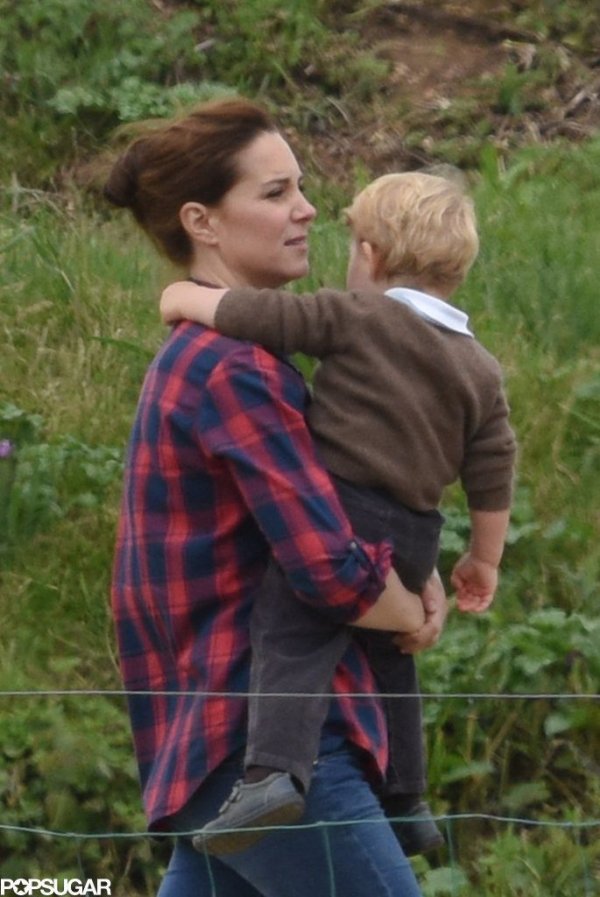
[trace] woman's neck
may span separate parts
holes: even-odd
[[[202,253],[195,256],[189,268],[189,277],[194,280],[201,281],[205,284],[209,284],[214,287],[223,288],[232,288],[246,285],[239,281],[234,272],[230,271],[226,265],[217,257],[209,253]]]
[[[202,278],[199,278],[195,276],[189,275],[188,279],[196,285],[213,289],[222,289],[223,285],[212,282]]]

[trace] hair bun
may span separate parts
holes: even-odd
[[[121,208],[133,208],[136,202],[138,187],[139,159],[139,141],[130,146],[128,150],[119,157],[113,165],[103,189],[103,195],[112,204]]]

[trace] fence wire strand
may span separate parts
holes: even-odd
[[[0,690],[0,697],[66,697],[89,696],[95,697],[162,696],[182,696],[247,698],[252,697],[314,697],[314,692],[260,692],[238,691],[234,692],[191,690],[132,690],[110,689],[67,689],[35,690]],[[437,693],[432,692],[386,693],[386,698],[415,698],[439,700],[455,699],[534,700],[600,700],[600,693],[516,693],[472,692]],[[380,696],[374,693],[346,692],[321,692],[318,696],[330,698],[346,697],[356,699],[375,698]]]
[[[191,830],[150,832],[146,830],[123,832],[79,832],[5,824],[0,824],[0,832],[13,832],[49,838],[87,840],[136,840],[142,838],[148,838],[154,840],[189,837],[197,832]],[[436,822],[452,824],[456,822],[468,821],[491,822],[537,828],[551,828],[577,832],[600,828],[600,818],[587,820],[574,821],[541,820],[525,817],[501,815],[478,812],[432,815]],[[335,820],[321,821],[307,824],[285,825],[286,831],[294,830],[327,829],[369,824],[377,825],[388,822],[390,818],[385,819]],[[260,831],[273,831],[280,830],[278,826],[263,826]],[[392,817],[394,822],[406,821],[405,817]],[[250,831],[256,830],[249,826],[244,829]]]
[[[161,696],[178,694],[182,696],[246,698],[256,696],[255,692],[223,692],[172,690],[76,689],[23,689],[19,690],[0,690],[0,698],[38,698]],[[570,830],[577,834],[600,827],[600,818],[576,821],[543,820],[524,817],[476,812],[448,814],[433,816],[438,822],[445,823],[448,831],[448,845],[452,847],[451,833],[454,824],[461,821],[479,821],[531,827]],[[71,839],[79,841],[134,840],[145,838],[157,839],[189,836],[192,832],[150,832],[146,830],[123,832],[79,832],[1,823],[0,832],[18,833],[56,839]],[[462,692],[444,693],[422,692],[418,693],[397,693],[386,695],[391,698],[418,697],[425,700],[502,700],[506,701],[537,700],[599,701],[599,693],[526,693]],[[303,825],[286,826],[286,829],[322,828],[327,855],[331,864],[328,832],[329,828],[342,825],[364,824],[367,820],[346,820],[342,821],[327,821]],[[293,693],[261,692],[261,697],[313,697],[312,693],[297,692]],[[322,693],[327,697],[373,698],[377,695],[368,693]],[[379,824],[382,820],[372,820],[372,824]]]

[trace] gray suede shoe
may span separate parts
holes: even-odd
[[[292,824],[300,818],[304,810],[305,800],[295,787],[289,774],[282,772],[274,772],[258,783],[246,784],[241,780],[236,783],[230,795],[220,809],[218,816],[192,837],[193,847],[198,851],[213,854],[228,854],[244,850],[258,841],[268,833],[264,827]]]
[[[425,853],[445,846],[445,840],[434,819],[428,804],[424,801],[416,801],[409,805],[401,812],[396,811],[394,815],[403,819],[390,819],[391,826],[406,856],[409,857]]]

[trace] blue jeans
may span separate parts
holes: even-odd
[[[330,753],[322,754],[317,763],[307,797],[306,811],[297,828],[274,831],[246,851],[218,858],[206,856],[194,851],[189,838],[179,837],[157,897],[309,897],[422,897],[412,869],[391,829],[352,749],[343,744]],[[217,769],[174,821],[177,831],[186,832],[200,828],[215,815],[242,771],[242,753]]]

